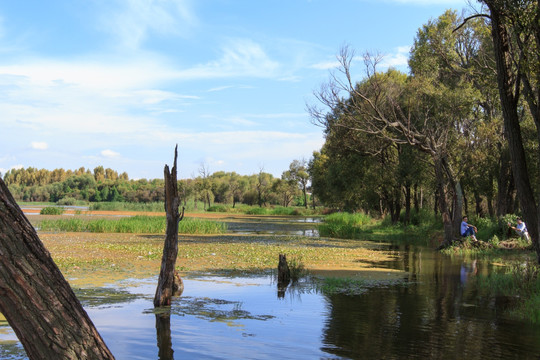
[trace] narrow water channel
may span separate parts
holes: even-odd
[[[499,269],[487,263],[445,256],[423,247],[390,244],[384,247],[397,257],[383,266],[404,271],[404,283],[370,288],[358,295],[323,295],[306,281],[288,288],[284,297],[278,297],[275,279],[272,275],[252,277],[192,276],[185,279],[185,291],[164,314],[154,314],[152,302],[156,279],[135,280],[128,279],[107,288],[78,290],[77,294],[106,342],[117,359],[384,359],[538,359],[540,355],[540,326],[510,319],[504,311],[509,299],[492,297],[478,289],[477,279]],[[8,326],[4,324],[0,326],[0,359],[25,359],[24,352]],[[235,232],[262,231],[266,228],[277,229],[267,223],[236,224]],[[299,232],[298,222],[285,223],[280,219],[279,232]],[[310,227],[302,226],[301,230],[315,230],[316,222]]]

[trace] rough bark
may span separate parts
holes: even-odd
[[[518,108],[519,93],[518,92],[519,84],[517,76],[512,69],[512,60],[510,44],[510,37],[504,22],[502,11],[494,1],[485,1],[491,13],[492,36],[497,69],[497,79],[503,114],[505,130],[508,137],[510,156],[512,163],[512,170],[519,200],[523,214],[537,256],[537,260],[540,264],[539,224],[538,211],[536,204],[529,177],[519,121]]]
[[[445,186],[443,165],[441,160],[436,159],[434,163],[435,163],[435,174],[437,185],[437,190],[439,209],[442,216],[444,231],[444,237],[443,242],[440,247],[443,248],[449,246],[452,242],[454,238],[454,228],[451,215],[448,206],[444,189]]]
[[[173,288],[175,280],[175,267],[178,250],[178,224],[181,219],[179,212],[179,201],[177,181],[177,147],[175,147],[174,163],[170,172],[167,164],[164,168],[165,192],[165,205],[167,226],[161,266],[159,278],[154,300],[154,307],[170,305],[174,292]]]
[[[30,359],[115,359],[112,355],[87,314],[39,238],[35,230],[16,203],[4,182],[0,178],[0,309],[15,332]]]

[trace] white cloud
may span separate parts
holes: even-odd
[[[45,142],[31,142],[31,146],[33,149],[40,150],[46,150],[48,148],[48,144]]]
[[[387,68],[391,67],[396,68],[403,68],[408,66],[408,62],[410,49],[410,46],[402,46],[398,47],[394,53],[383,56],[382,61],[379,66],[382,68]]]
[[[242,77],[258,77],[265,78],[277,76],[280,66],[278,62],[271,60],[260,45],[248,39],[234,39],[228,41],[222,49],[222,55],[220,59],[177,72],[174,77],[181,79],[223,78],[237,76]]]
[[[334,61],[327,61],[314,64],[309,67],[311,68],[321,70],[329,70],[338,68],[340,65],[340,63],[336,60]]]
[[[109,149],[108,149],[101,151],[101,155],[107,158],[112,158],[119,157],[120,155],[120,154],[116,152]]]
[[[147,38],[150,32],[156,33],[162,35],[168,35],[183,36],[193,26],[197,23],[197,18],[191,10],[190,1],[186,0],[118,0],[117,5],[121,8],[116,13],[112,13],[109,7],[104,14],[100,26],[106,28],[110,32],[117,36],[124,47],[134,49],[138,48]]]

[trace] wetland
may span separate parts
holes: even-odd
[[[296,359],[425,358],[536,359],[540,353],[540,326],[513,318],[504,310],[516,299],[492,295],[477,283],[480,277],[502,271],[502,267],[492,261],[435,252],[428,239],[413,244],[376,241],[344,240],[317,236],[318,218],[193,214],[228,224],[228,233],[218,235],[180,235],[177,265],[184,279],[185,291],[169,307],[155,310],[152,303],[160,265],[164,235],[157,234],[136,234],[40,231],[39,235],[117,359],[268,359],[278,357]],[[277,291],[276,270],[280,252],[303,264],[307,272],[298,282],[289,285],[283,294]],[[0,359],[25,359],[25,353],[10,327],[3,320],[0,324]],[[28,216],[36,227],[48,217]]]

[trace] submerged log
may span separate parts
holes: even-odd
[[[165,241],[159,278],[154,300],[154,307],[170,305],[172,297],[174,293],[175,273],[175,267],[178,250],[178,225],[184,214],[183,210],[180,218],[179,209],[180,200],[179,202],[177,179],[177,145],[175,148],[174,162],[171,172],[166,164],[164,168],[165,190],[165,205],[167,224]]]

